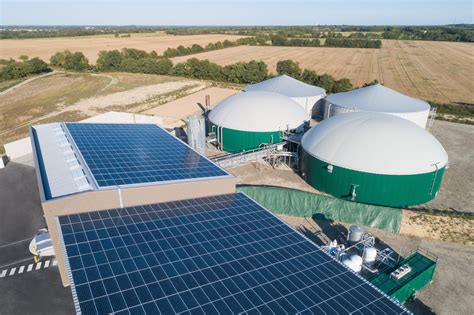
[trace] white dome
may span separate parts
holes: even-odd
[[[367,111],[387,113],[398,113],[417,112],[430,110],[430,105],[426,102],[404,95],[382,85],[377,84],[345,92],[330,95],[325,99],[332,104],[349,108],[354,108],[363,111]]]
[[[254,84],[247,85],[243,90],[247,92],[254,91],[263,91],[279,93],[289,97],[301,97],[320,96],[324,96],[327,92],[322,88],[308,84],[298,80],[286,75],[282,75]]]
[[[305,151],[314,157],[325,162],[345,168],[369,173],[397,175],[418,174],[436,171],[435,163],[440,168],[444,167],[448,161],[447,153],[437,139],[424,129],[409,121],[390,115],[366,112],[355,112],[332,117],[322,122],[311,129],[303,136],[302,145]]]
[[[268,92],[243,92],[231,96],[220,102],[209,114],[209,120],[213,123],[222,127],[237,130],[259,132],[266,132],[290,129],[294,129],[300,126],[306,121],[310,120],[309,116],[301,106],[289,98],[280,94]]]
[[[385,113],[397,116],[411,121],[425,128],[431,107],[428,103],[402,94],[379,84],[377,84],[346,92],[333,94],[326,97],[326,107],[332,106],[328,108],[328,116],[333,116],[349,112],[359,111]]]

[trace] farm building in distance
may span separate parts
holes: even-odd
[[[339,198],[364,203],[396,207],[421,204],[427,202],[436,196],[448,161],[447,153],[440,143],[429,132],[406,120],[392,115],[358,112],[335,116],[325,120],[308,131],[302,138],[302,157],[301,168],[303,176],[307,182],[317,189]]]
[[[431,108],[428,103],[402,94],[395,91],[380,84],[376,84],[347,92],[338,93],[330,95],[325,99],[324,117],[326,118],[349,112],[372,112],[390,114],[406,119],[415,123],[426,129]]]
[[[245,92],[257,91],[272,92],[284,95],[292,99],[303,107],[310,116],[320,115],[319,110],[321,108],[320,104],[326,95],[326,91],[322,88],[305,83],[286,75],[282,75],[254,84],[247,85],[244,89]]]
[[[298,104],[294,101],[287,97],[276,93],[268,92],[243,92],[229,97],[218,104],[209,114],[210,132],[215,134],[216,140],[222,150],[229,152],[237,152],[259,148],[261,145],[277,143],[281,142],[285,132],[293,132],[300,133],[304,131],[304,127],[310,119],[310,115]]]

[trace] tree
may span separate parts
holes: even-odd
[[[291,60],[282,60],[277,63],[276,71],[277,70],[278,75],[283,75],[285,74],[294,78],[299,78],[301,74],[301,68],[300,68],[298,63]]]
[[[191,52],[194,53],[199,53],[204,51],[204,48],[201,46],[197,44],[193,44],[191,47]]]
[[[143,50],[141,50],[130,48],[123,48],[121,52],[121,55],[123,59],[131,58],[136,60],[144,58],[149,57],[147,52]]]
[[[77,71],[83,71],[89,68],[89,64],[88,60],[84,55],[82,52],[73,52],[75,53],[70,53],[65,55],[64,60],[64,66],[63,64],[64,69],[68,70]]]
[[[235,83],[254,83],[262,81],[268,77],[268,70],[267,65],[263,62],[253,60],[249,62],[241,62],[234,64],[226,66],[223,68],[224,75],[227,81]]]
[[[121,64],[122,58],[121,53],[117,50],[114,50],[110,51],[100,51],[99,54],[96,64],[98,70],[101,71],[115,71],[119,70]]]
[[[334,93],[345,92],[350,90],[353,88],[352,84],[349,79],[345,78],[338,80],[334,83],[332,92]]]
[[[331,92],[333,91],[333,89],[335,82],[334,78],[330,75],[328,74],[324,74],[320,76],[319,75],[317,82],[314,84],[325,89],[326,91]]]
[[[24,62],[28,60],[30,58],[26,55],[22,55],[18,58],[23,61],[24,61]]]
[[[172,70],[172,74],[178,76],[185,76],[187,75],[186,64],[187,63],[179,63],[175,65]]]
[[[0,78],[4,80],[9,80],[22,78],[32,74],[37,74],[45,72],[49,72],[51,70],[45,62],[36,57],[29,60],[25,60],[25,58],[23,62],[19,62],[12,60],[6,62],[4,67],[0,68]]]
[[[287,38],[280,35],[276,35],[272,37],[271,40],[273,46],[286,46],[287,44]]]
[[[168,59],[164,58],[159,58],[159,59],[148,57],[150,58],[145,58],[138,60],[137,71],[138,72],[150,74],[158,74],[163,75],[168,74],[170,73],[173,66],[172,62]]]
[[[50,58],[50,63],[52,66],[61,67],[66,70],[79,71],[84,71],[90,67],[88,60],[82,52],[75,52],[73,53],[67,50],[57,53]]]
[[[319,80],[319,76],[316,71],[312,70],[305,69],[301,75],[301,80],[309,84],[315,85],[318,81]]]
[[[375,79],[373,81],[366,83],[364,83],[363,87],[365,87],[373,85],[379,84],[379,81]]]
[[[50,65],[52,66],[59,67],[63,67],[64,65],[65,54],[70,54],[70,51],[66,50],[64,51],[55,53],[50,59]]]
[[[41,73],[44,72],[50,72],[51,70],[48,66],[46,62],[37,57],[33,58],[24,62],[24,63],[28,65],[30,73],[35,74]]]
[[[269,39],[269,37],[263,34],[258,34],[255,38],[257,43],[260,45],[265,45]]]

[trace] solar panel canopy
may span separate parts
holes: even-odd
[[[227,172],[217,166],[204,157],[200,155],[175,137],[156,125],[150,124],[89,124],[65,123],[67,129],[95,181],[99,187],[177,181],[224,176],[229,176]]]
[[[111,313],[126,314],[161,313],[165,314],[178,313],[186,314],[251,313],[256,314],[279,313],[314,313],[323,314],[346,313],[371,314],[401,314],[407,311],[380,291],[322,251],[313,243],[242,193],[217,196],[63,216],[58,218],[70,281],[77,312],[82,314]]]

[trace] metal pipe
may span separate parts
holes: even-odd
[[[434,165],[436,169],[435,172],[432,183],[430,193],[431,196],[433,194],[434,186],[436,181],[437,175],[439,170],[438,165],[440,162],[436,162],[438,163],[432,164],[432,166]]]

